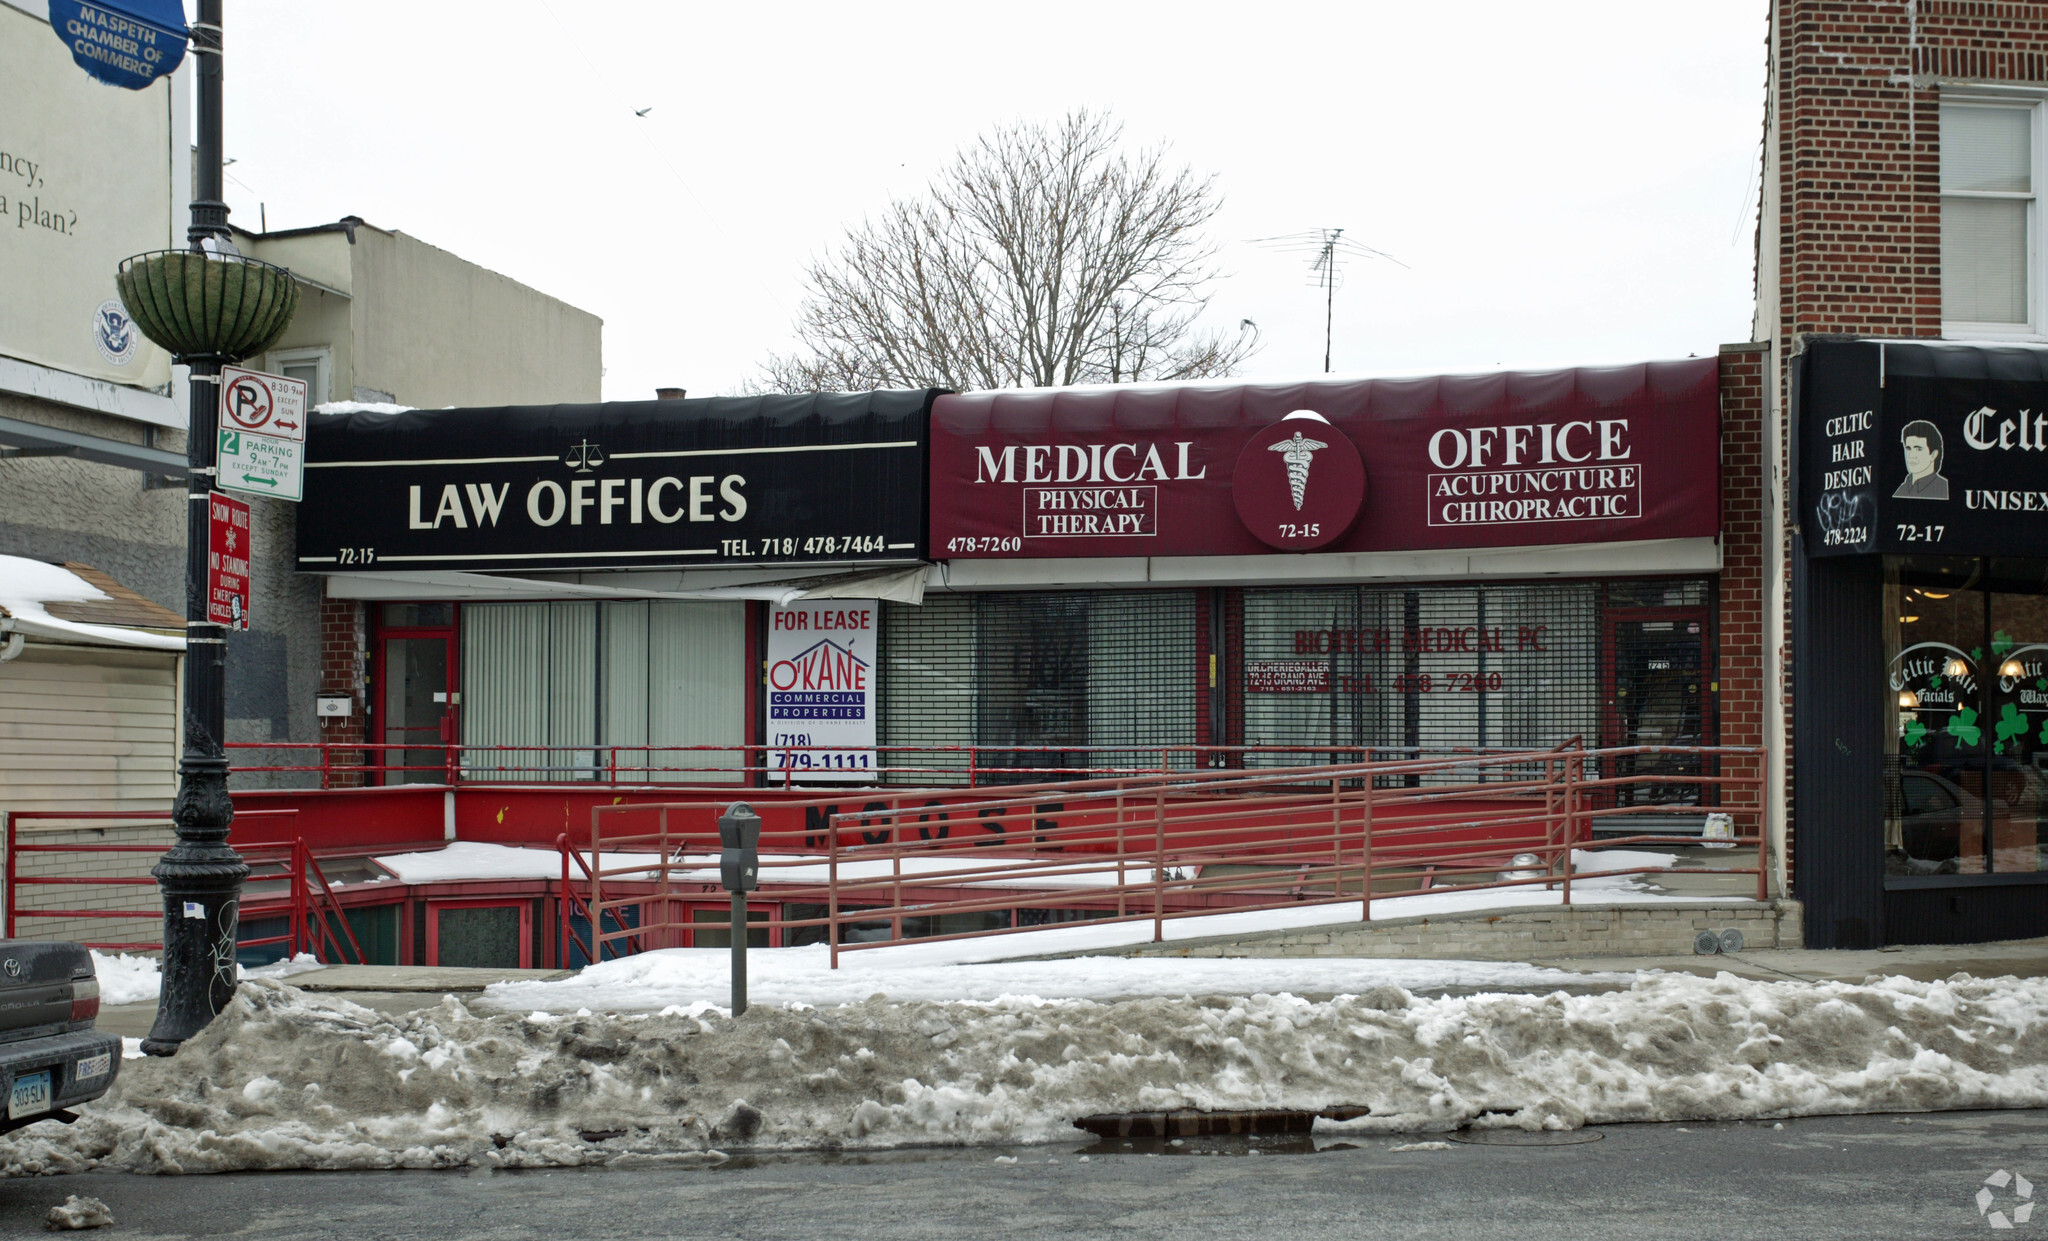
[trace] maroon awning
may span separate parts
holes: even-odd
[[[994,391],[939,397],[931,415],[931,554],[936,559],[1223,555],[1315,550],[1359,552],[1624,541],[1714,535],[1718,532],[1719,438],[1718,359],[1710,357],[1610,367],[1461,376],[1272,384],[1201,384]],[[1364,469],[1364,487],[1353,486],[1353,450]]]

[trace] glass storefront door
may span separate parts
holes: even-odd
[[[377,655],[378,694],[374,737],[387,747],[374,758],[384,766],[382,784],[439,783],[447,781],[448,746],[456,741],[454,708],[459,700],[454,673],[452,604],[386,604],[381,607]]]
[[[1888,673],[1885,695],[1893,726],[1887,731],[1885,806],[1886,873],[1895,876],[2031,873],[2042,869],[2042,823],[2048,815],[2048,595],[2040,562],[1888,556],[1885,591]]]

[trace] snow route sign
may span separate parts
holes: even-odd
[[[297,502],[303,497],[303,472],[308,386],[304,381],[233,367],[222,367],[220,381],[218,479],[222,488]]]
[[[219,492],[209,494],[209,534],[207,604],[208,621],[244,631],[249,628],[250,574],[250,506],[245,502]]]
[[[879,604],[872,600],[830,600],[773,607],[771,612],[767,667],[768,774],[806,779],[874,782],[875,700]]]

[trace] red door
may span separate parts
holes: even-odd
[[[384,748],[373,751],[371,761],[383,768],[381,784],[449,782],[460,700],[453,604],[381,604],[373,660],[372,740]]]

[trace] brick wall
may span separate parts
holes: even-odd
[[[1765,139],[1768,157],[1758,240],[1758,335],[1776,345],[1776,361],[1765,374],[1781,411],[1790,410],[1789,366],[1809,334],[1926,338],[1941,335],[1939,107],[1942,88],[1981,84],[2048,85],[2048,4],[1971,0],[1776,0],[1772,7],[1772,65]],[[1787,643],[1784,669],[1788,800],[1791,717],[1796,675]],[[1788,478],[1789,413],[1774,468]],[[1779,537],[1788,574],[1791,561],[1789,515]]]
[[[1938,96],[1934,90],[1917,88],[1910,76],[1912,21],[1899,0],[1781,0],[1774,140],[1778,147],[1779,317],[1785,346],[1807,333],[1931,336],[1940,331]],[[1920,8],[2042,8],[2038,5],[1927,5]]]
[[[1716,678],[1718,682],[1719,740],[1727,746],[1762,746],[1765,742],[1765,596],[1766,549],[1765,400],[1770,352],[1768,344],[1725,345],[1720,353],[1722,569],[1718,595]],[[1761,768],[1744,767],[1744,774]]]
[[[368,656],[367,620],[364,605],[358,601],[323,599],[320,606],[320,694],[325,695],[346,694],[352,699],[352,713],[346,717],[322,717],[321,739],[344,747],[365,741]],[[338,748],[331,753],[331,762],[338,767],[362,763],[363,751]],[[340,772],[328,778],[331,787],[355,787],[363,782],[359,772]]]
[[[118,879],[143,882],[50,885],[22,884],[16,889],[15,934],[22,939],[66,939],[96,943],[159,943],[163,932],[163,897],[149,871],[175,839],[169,823],[140,816],[133,824],[103,823],[88,827],[48,827],[21,831],[20,842],[25,845],[147,846],[147,851],[62,853],[25,852],[17,860],[17,873],[21,878]],[[93,911],[98,917],[26,916],[26,911]],[[131,916],[107,916],[117,911]]]

